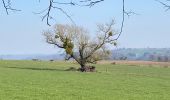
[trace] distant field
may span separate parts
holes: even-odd
[[[102,64],[109,64],[113,63],[121,65],[134,65],[143,66],[143,65],[151,67],[153,66],[154,67],[170,67],[170,62],[161,62],[147,61],[135,61],[121,60],[116,60],[114,61],[101,61],[97,63]]]
[[[119,63],[115,65],[108,62],[101,62],[101,64],[94,65],[97,67],[97,72],[93,73],[85,73],[69,71],[64,71],[70,67],[78,67],[78,65],[70,62],[58,61],[59,62],[36,61],[0,61],[0,100],[170,100],[170,68],[164,67],[153,67],[158,65],[152,64],[153,68],[146,64],[141,64],[146,67],[141,67],[140,64],[127,64]]]

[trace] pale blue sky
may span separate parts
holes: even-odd
[[[45,8],[46,0],[42,0],[40,4],[35,0],[30,1],[30,0],[16,0],[13,3],[14,7],[17,8],[22,9],[22,12],[10,13],[10,15],[6,15],[5,10],[2,6],[2,4],[0,1],[0,23],[1,21],[0,28],[0,55],[5,54],[50,54],[57,53],[58,49],[51,45],[46,44],[43,36],[42,35],[42,31],[51,28],[45,24],[47,23],[41,21],[41,15],[36,15],[31,12],[37,12]],[[170,48],[170,27],[169,29],[170,23],[170,11],[165,12],[165,10],[162,5],[161,5],[154,0],[126,0],[126,10],[132,10],[140,15],[134,15],[129,18],[126,16],[124,29],[123,33],[118,41],[118,47],[143,48],[147,47],[156,48]],[[96,23],[103,23],[108,21],[114,18],[116,22],[116,27],[119,29],[122,17],[121,6],[121,0],[106,0],[99,4],[98,4],[91,8],[85,7],[76,7],[68,6],[63,8],[72,16],[72,19],[77,23],[75,24],[83,26],[91,30],[95,30],[96,26],[95,28]],[[55,11],[54,14],[56,20],[51,23],[53,25],[56,23],[70,23],[70,20],[63,14],[59,11]]]

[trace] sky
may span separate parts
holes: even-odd
[[[38,12],[46,8],[48,3],[46,0],[42,0],[39,4],[38,0],[16,0],[12,2],[12,7],[23,10],[20,12],[11,12],[8,16],[5,11],[2,5],[2,2],[0,2],[0,23],[1,21],[0,28],[0,55],[14,54],[48,54],[61,53],[60,49],[46,43],[42,33],[45,30],[51,29],[53,27],[48,26],[45,21],[41,21],[41,15],[34,14],[33,12]],[[119,39],[117,48],[170,48],[170,38],[169,40],[170,34],[170,11],[165,11],[165,8],[160,4],[154,0],[125,0],[125,9],[128,11],[132,11],[138,14],[137,15],[133,15],[129,17],[127,15],[125,18],[125,22],[122,35]],[[112,19],[116,21],[115,28],[120,31],[120,27],[122,19],[122,0],[105,0],[105,1],[94,6],[90,8],[88,7],[60,6],[69,14],[76,24],[84,27],[90,30],[92,36],[94,35],[96,30],[96,24],[108,22]],[[60,24],[71,24],[71,21],[61,12],[57,10],[51,12],[56,20],[51,20],[51,25]],[[68,0],[63,0],[66,1]]]

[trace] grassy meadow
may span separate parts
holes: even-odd
[[[95,65],[97,68],[97,72],[91,73],[85,73],[73,71],[64,71],[70,67],[78,67],[79,65],[69,62],[55,61],[57,62],[39,61],[8,61],[2,60],[0,63],[0,100],[170,100],[170,68],[149,66],[145,65],[144,66],[132,65],[127,65],[99,64]]]

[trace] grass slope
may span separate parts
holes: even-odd
[[[109,64],[97,65],[96,64],[98,72],[94,73],[83,73],[79,72],[63,71],[66,69],[73,66],[77,67],[79,66],[68,62],[48,62],[18,61],[0,61],[0,100],[170,100],[170,68],[151,67],[143,66],[145,67],[122,65],[113,65]]]

